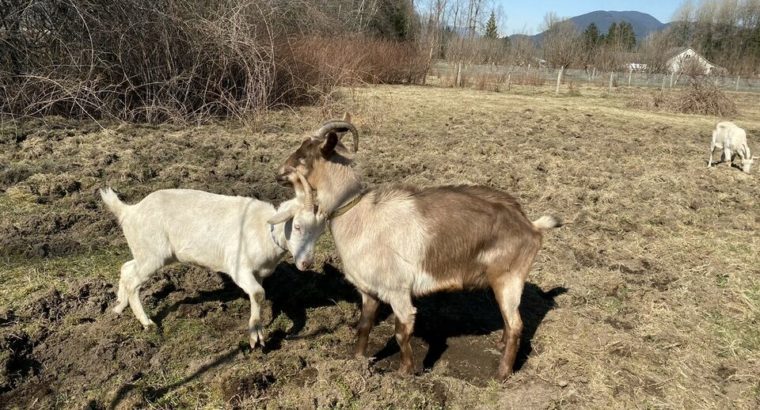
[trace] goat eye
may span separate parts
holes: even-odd
[[[294,225],[294,230],[300,232],[302,228],[300,225]]]

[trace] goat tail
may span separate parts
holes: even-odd
[[[534,227],[535,228],[541,230],[545,230],[557,227],[562,226],[562,223],[560,219],[554,216],[549,215],[545,215],[536,220],[532,222]]]
[[[106,206],[117,218],[121,222],[123,218],[127,205],[122,202],[111,188],[107,187],[108,188],[101,188],[99,191],[100,195]]]

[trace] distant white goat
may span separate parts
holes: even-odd
[[[155,324],[145,314],[139,298],[139,288],[155,271],[165,265],[176,261],[194,263],[213,270],[227,273],[250,297],[251,313],[249,323],[250,343],[253,348],[258,343],[264,344],[259,305],[264,299],[265,292],[259,281],[271,274],[288,249],[294,257],[298,269],[305,270],[312,264],[314,244],[325,228],[325,218],[317,215],[313,203],[311,188],[303,177],[303,191],[299,191],[297,197],[281,204],[278,210],[271,204],[251,198],[226,196],[193,190],[177,189],[160,190],[152,193],[135,205],[124,204],[110,188],[100,190],[101,197],[110,211],[117,216],[134,259],[122,265],[115,313],[120,314],[128,305],[145,328]]]
[[[754,160],[759,157],[752,157],[747,141],[745,130],[730,122],[719,122],[712,134],[712,138],[708,168],[712,166],[713,162],[713,153],[716,148],[723,150],[722,157],[722,161],[726,161],[732,164],[734,157],[738,155],[741,159],[742,169],[745,173],[749,173]]]

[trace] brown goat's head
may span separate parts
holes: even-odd
[[[358,131],[351,122],[350,114],[346,113],[343,120],[332,120],[325,122],[321,128],[312,136],[304,140],[298,149],[289,156],[278,171],[277,182],[285,186],[289,185],[296,186],[299,182],[296,170],[307,177],[312,173],[318,162],[324,160],[344,163],[350,161],[343,154],[348,152],[341,140],[342,136],[349,131],[353,136],[353,144],[351,152],[355,153],[358,149]]]

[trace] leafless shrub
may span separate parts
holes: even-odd
[[[529,71],[525,72],[521,72],[513,73],[511,77],[511,81],[513,84],[520,85],[543,86],[546,82],[546,79],[539,72],[535,71]]]
[[[301,3],[287,3],[270,0],[226,0],[219,2],[128,0],[110,3],[97,0],[41,0],[33,3],[3,4],[4,16],[0,17],[0,113],[21,116],[60,115],[78,118],[116,118],[129,121],[166,122],[201,121],[217,117],[242,117],[273,105],[308,103],[320,98],[338,85],[357,82],[418,82],[421,75],[415,46],[398,43],[364,40],[328,42],[319,38],[307,40],[315,34],[293,24]],[[327,51],[333,62],[317,55]],[[403,62],[391,70],[394,61]]]
[[[582,95],[580,91],[580,87],[574,82],[572,81],[568,83],[568,88],[567,95],[570,96],[577,97]]]
[[[441,83],[446,87],[456,87],[458,86],[464,88],[469,87],[471,82],[469,77],[466,73],[462,72],[460,78],[460,83],[461,84],[457,85],[457,77],[455,73],[450,75],[446,75],[441,78]]]
[[[654,111],[662,110],[666,108],[666,98],[662,91],[657,91],[646,96],[636,95],[635,98],[631,99],[626,102],[626,106],[630,108],[644,109]]]
[[[474,76],[473,80],[475,88],[479,90],[496,91],[498,92],[500,90],[500,86],[506,82],[507,78],[507,74],[502,72],[496,72],[492,73],[481,73]]]
[[[736,105],[723,91],[702,77],[689,77],[689,88],[681,92],[675,92],[666,94],[660,91],[652,94],[646,98],[637,97],[626,103],[628,107],[652,110],[662,110],[680,113],[707,115],[722,117],[735,116],[738,112]]]
[[[723,91],[710,82],[701,77],[690,77],[688,89],[679,96],[670,102],[671,110],[676,112],[727,117],[733,116],[737,114],[737,108],[735,102],[727,97]]]

